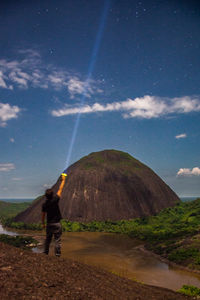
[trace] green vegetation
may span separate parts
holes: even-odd
[[[63,231],[69,231],[76,232],[80,231],[103,232],[126,234],[130,237],[134,238],[138,238],[144,241],[146,248],[172,261],[191,268],[194,269],[200,270],[200,236],[199,232],[200,228],[200,199],[192,201],[179,203],[174,207],[165,209],[155,216],[140,218],[136,218],[132,220],[108,221],[101,222],[95,221],[89,223],[71,222],[66,220],[62,220]],[[42,229],[41,224],[26,224],[22,222],[16,223],[11,219],[3,219],[2,222],[4,226],[11,227],[17,229],[40,230]]]
[[[15,203],[0,201],[0,223],[6,227],[9,227],[17,229],[39,230],[43,229],[41,228],[43,227],[39,224],[26,224],[22,222],[14,222],[13,219],[16,215],[26,209],[30,206],[32,202],[25,202],[19,203]],[[33,202],[38,201],[38,200],[41,196],[36,199]]]
[[[102,166],[107,164],[108,163],[114,167],[119,167],[119,164],[121,168],[126,170],[127,173],[130,168],[134,168],[139,169],[144,165],[129,154],[121,151],[114,150],[110,150],[108,151],[95,152],[88,155],[79,160],[79,162],[83,168],[83,169],[87,170],[91,169],[95,169]],[[117,159],[112,159],[111,160],[109,156],[113,157],[117,156]]]
[[[3,218],[2,217],[1,222],[4,227],[8,227],[17,229],[34,230],[42,230],[42,225],[39,223],[33,223],[35,224],[20,222],[15,222],[14,223],[13,218]]]
[[[3,201],[0,201],[0,219],[2,218],[13,217],[30,206],[31,202],[15,203],[11,203]]]
[[[178,263],[181,263],[186,260],[190,258],[195,258],[195,261],[199,261],[200,257],[200,253],[198,248],[189,248],[183,249],[185,248],[181,248],[177,250],[173,250],[168,256],[169,260],[174,261]]]
[[[36,240],[31,237],[17,236],[11,236],[3,234],[1,234],[0,237],[0,242],[6,243],[12,245],[16,247],[19,247],[25,249],[32,247],[36,247],[38,243]]]
[[[186,295],[193,296],[200,296],[200,289],[194,286],[190,285],[183,285],[181,289],[177,291],[179,292]]]

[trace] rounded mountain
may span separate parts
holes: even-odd
[[[67,219],[71,221],[89,222],[95,220],[99,221],[112,220],[124,220],[156,214],[166,207],[174,206],[180,200],[177,195],[173,192],[169,186],[165,184],[161,178],[157,175],[148,167],[127,153],[115,150],[103,150],[105,151],[96,152],[89,154],[70,166],[68,169],[68,175],[65,183],[60,201],[60,207],[63,219]],[[21,221],[27,223],[33,223],[40,222],[41,214],[41,207],[46,198],[42,196],[33,202],[30,207],[16,216],[14,221],[18,222]],[[55,193],[58,191],[61,178],[59,178],[55,185],[52,187]]]

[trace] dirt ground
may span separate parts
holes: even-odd
[[[145,285],[118,276],[99,269],[70,260],[54,257],[50,257],[43,254],[37,254],[27,250],[22,250],[0,242],[0,300],[9,299],[9,300],[26,299],[67,299],[80,300],[93,299],[97,300],[104,299],[108,300],[117,299],[124,300],[128,299],[139,300],[177,300],[196,299],[182,295],[167,289]]]

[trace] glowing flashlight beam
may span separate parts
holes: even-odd
[[[92,75],[97,57],[104,29],[106,20],[108,13],[110,5],[110,0],[105,0],[104,5],[103,12],[101,17],[99,26],[93,49],[91,58],[88,69],[87,78],[86,82],[90,82],[89,81]],[[76,119],[72,134],[72,136],[68,152],[67,156],[66,165],[66,171],[67,169],[70,161],[71,155],[76,137],[79,125],[81,113],[82,112],[78,113]],[[86,89],[82,96],[81,101],[80,108],[84,106],[86,95]]]

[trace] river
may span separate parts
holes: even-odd
[[[183,284],[195,285],[200,288],[200,275],[189,272],[176,267],[173,267],[153,256],[150,252],[141,250],[142,246],[141,241],[135,240],[123,235],[108,233],[76,232],[65,232],[62,236],[62,258],[68,258],[101,268],[118,275],[134,280],[148,284],[168,288],[174,290],[181,288]],[[45,232],[34,232],[26,231],[26,232],[43,240],[45,236]],[[16,232],[5,230],[0,224],[0,235],[2,233],[15,235]],[[40,246],[33,250],[36,252],[42,252],[42,246]],[[53,243],[50,250],[50,255],[54,255],[53,250]]]

